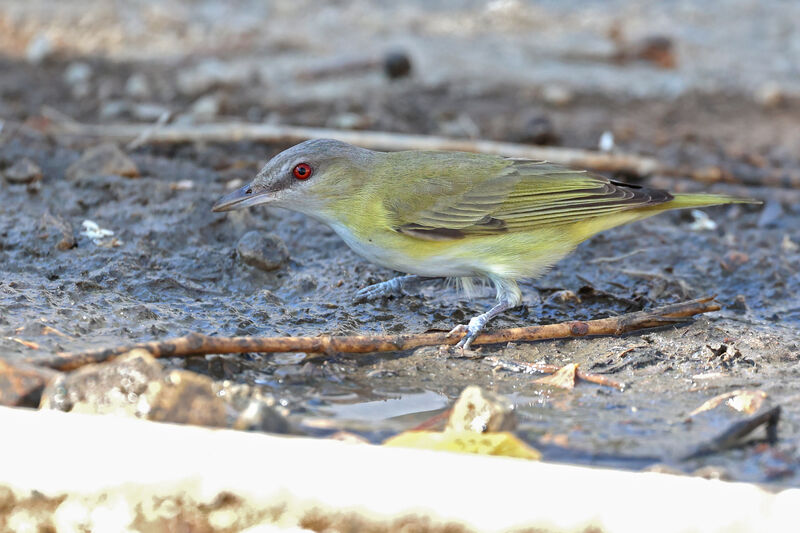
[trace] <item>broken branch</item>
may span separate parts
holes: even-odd
[[[325,353],[366,353],[403,351],[423,346],[450,345],[457,343],[460,337],[443,332],[418,334],[299,337],[213,337],[198,333],[163,341],[151,341],[124,346],[71,353],[62,352],[49,359],[36,359],[29,362],[61,370],[71,370],[85,365],[109,360],[134,349],[145,349],[155,357],[185,357],[199,355],[260,352],[265,353],[288,352]],[[719,310],[720,306],[713,301],[713,296],[665,306],[648,311],[641,311],[615,317],[588,321],[572,321],[554,324],[503,329],[479,335],[473,344],[491,344],[515,341],[533,341],[603,335],[618,335],[632,331],[676,324],[693,315]]]
[[[567,148],[534,146],[522,144],[482,140],[455,139],[436,136],[414,135],[373,131],[360,131],[237,122],[192,125],[162,124],[156,128],[143,124],[120,124],[98,125],[83,124],[67,120],[53,120],[50,129],[53,133],[102,138],[107,141],[126,142],[137,140],[141,143],[223,142],[246,141],[292,144],[315,138],[330,138],[371,149],[388,150],[406,150],[461,151],[502,155],[508,157],[543,160],[571,167],[592,169],[602,171],[625,172],[641,176],[649,175],[661,168],[660,163],[652,158],[630,154],[612,153]]]
[[[557,365],[541,363],[536,363],[518,362],[503,360],[496,357],[490,357],[485,360],[496,367],[505,370],[527,374],[554,374],[559,371],[562,367]],[[621,391],[625,389],[625,384],[607,377],[603,375],[586,372],[576,368],[574,376],[581,380],[608,387],[614,388]]]

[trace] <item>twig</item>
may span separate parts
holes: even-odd
[[[562,366],[540,363],[534,363],[516,362],[504,360],[495,357],[485,358],[485,361],[501,369],[528,374],[553,374],[563,367]],[[625,384],[599,374],[594,374],[577,369],[575,375],[578,379],[619,390],[624,390]]]
[[[777,427],[780,417],[781,407],[777,405],[763,410],[743,420],[737,421],[720,434],[705,443],[699,445],[679,459],[683,461],[689,460],[740,447],[746,444],[743,439],[758,427],[764,424],[766,431],[766,441],[773,445],[777,440]]]
[[[725,169],[716,166],[693,169],[685,167],[676,167],[669,169],[663,169],[665,175],[680,177],[688,176],[694,181],[710,184],[721,183],[738,185],[792,189],[800,189],[800,173],[786,169],[776,168],[737,169],[736,173],[729,169]]]
[[[158,129],[163,127],[168,122],[172,115],[172,111],[164,111],[158,118],[152,126],[142,131],[139,136],[138,136],[126,145],[126,150],[133,150],[149,142],[149,141]]]
[[[134,349],[144,349],[156,357],[184,357],[197,355],[256,352],[358,353],[390,352],[407,350],[423,346],[454,345],[460,338],[442,332],[416,334],[363,336],[278,337],[213,337],[198,333],[192,333],[186,336],[164,341],[153,341],[124,346],[73,353],[60,353],[49,359],[34,359],[29,362],[61,370],[71,370],[88,364],[106,361]],[[631,331],[676,324],[693,315],[719,310],[720,306],[714,302],[713,296],[665,306],[648,311],[640,311],[620,316],[588,321],[572,321],[555,324],[504,329],[485,333],[477,337],[473,344],[491,344],[515,341],[532,341],[600,335],[619,335]]]
[[[436,136],[414,135],[372,131],[359,131],[238,122],[193,125],[189,126],[176,124],[164,125],[154,129],[151,125],[131,124],[89,125],[67,120],[55,120],[49,128],[53,133],[102,138],[109,141],[129,142],[135,139],[142,139],[148,143],[218,142],[247,141],[279,143],[295,143],[314,138],[331,138],[372,149],[395,150],[435,150],[460,151],[497,154],[509,157],[543,160],[572,167],[608,171],[626,172],[642,176],[649,175],[660,169],[660,163],[652,158],[634,155],[555,147],[544,147],[495,141],[454,139]]]
[[[590,260],[588,264],[594,264],[616,262],[628,258],[632,256],[649,250],[649,248],[640,248],[618,256],[610,257],[601,257]]]

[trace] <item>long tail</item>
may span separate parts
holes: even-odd
[[[761,201],[749,198],[745,198],[725,195],[702,193],[695,194],[693,193],[673,193],[673,200],[664,203],[654,207],[656,211],[701,207],[725,204],[744,203],[756,204],[761,203]]]
[[[618,212],[611,215],[598,217],[577,223],[571,229],[577,242],[584,240],[595,234],[617,226],[644,219],[663,212],[676,209],[697,208],[723,204],[744,203],[763,203],[755,199],[704,193],[695,194],[691,193],[672,193],[673,199],[655,205]]]

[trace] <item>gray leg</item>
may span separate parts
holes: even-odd
[[[461,325],[457,326],[451,330],[450,335],[454,335],[460,333],[465,333],[464,337],[457,343],[455,347],[464,351],[468,350],[473,342],[491,319],[504,312],[519,305],[521,301],[521,293],[515,281],[510,279],[496,278],[490,278],[494,284],[497,292],[498,303],[487,312],[477,316],[471,319],[468,325]]]
[[[371,285],[359,290],[356,294],[354,301],[356,303],[362,302],[394,294],[400,293],[403,286],[412,281],[420,279],[420,276],[414,275],[404,275],[379,283]]]
[[[484,328],[489,321],[496,316],[515,306],[503,301],[498,303],[487,312],[472,318],[467,326],[460,325],[451,330],[450,334],[455,334],[459,332],[466,331],[466,335],[456,344],[456,348],[464,350],[468,350],[474,340]]]

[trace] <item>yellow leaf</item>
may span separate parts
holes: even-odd
[[[748,414],[752,414],[760,408],[767,396],[765,392],[758,390],[746,390],[742,389],[722,394],[714,397],[706,401],[699,407],[690,413],[688,417],[692,417],[702,412],[716,408],[724,402],[730,407],[736,411]]]
[[[576,382],[576,372],[578,367],[578,363],[571,363],[562,367],[557,371],[554,374],[540,378],[533,382],[537,383],[565,389],[574,389]]]
[[[481,433],[470,431],[450,431],[442,432],[420,431],[408,431],[391,438],[383,443],[387,446],[412,448],[454,452],[513,457],[534,460],[539,460],[541,456],[540,452],[525,443],[509,432]]]

